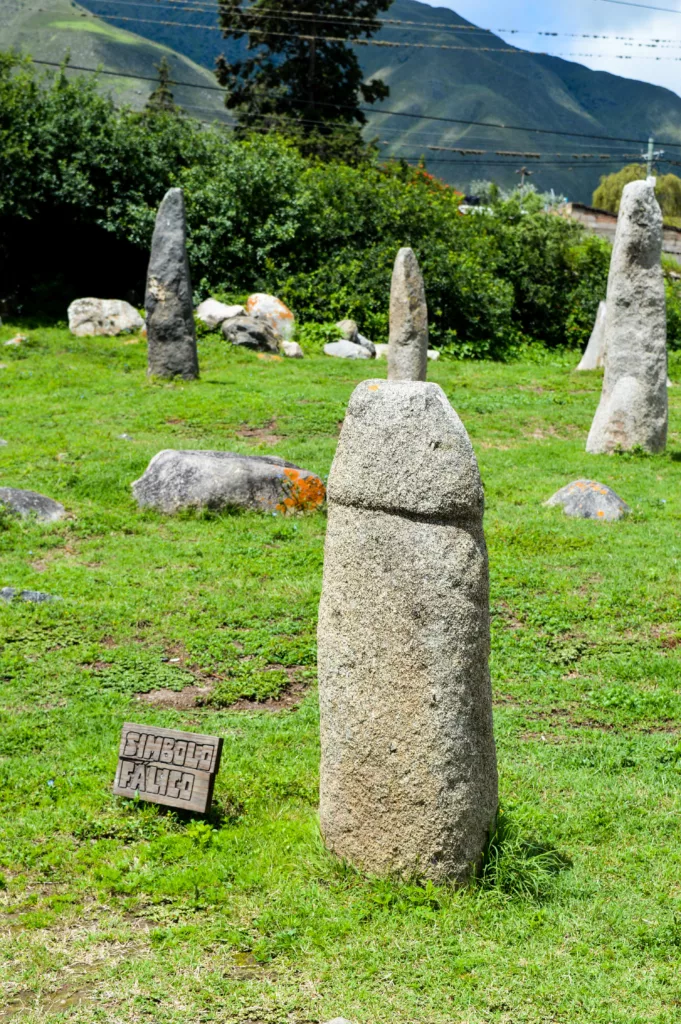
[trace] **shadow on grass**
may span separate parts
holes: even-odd
[[[522,826],[508,813],[500,809],[495,828],[487,845],[476,883],[481,890],[501,893],[508,897],[541,901],[550,897],[554,892],[559,875],[572,867],[572,862],[551,845],[525,835]]]

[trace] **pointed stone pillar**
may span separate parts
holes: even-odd
[[[147,315],[148,375],[164,378],[181,377],[185,379],[198,378],[199,372],[190,274],[186,250],[186,221],[184,199],[181,188],[172,188],[166,194],[158,210],[152,241],[145,301]]]
[[[587,441],[586,450],[591,453],[609,453],[616,449],[629,450],[637,446],[651,453],[663,451],[666,445],[668,414],[667,393],[666,308],[663,276],[661,267],[662,217],[653,186],[646,181],[634,181],[625,186],[621,201],[607,287],[605,330],[605,369],[602,394]]]
[[[466,430],[438,384],[422,382],[367,380],[356,388],[350,400],[328,484],[329,514],[318,631],[318,661],[321,737],[320,822],[328,849],[366,872],[466,882],[480,860],[497,812],[497,774],[489,667],[488,561],[482,523],[484,498],[476,459]]]
[[[390,327],[388,353],[388,380],[426,380],[428,337],[428,315],[423,278],[415,254],[411,248],[403,248],[398,251],[393,271],[390,300]]]

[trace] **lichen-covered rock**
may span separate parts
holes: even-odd
[[[275,456],[246,456],[229,452],[185,450],[164,450],[154,456],[142,477],[132,484],[133,494],[140,507],[151,507],[166,513],[174,513],[187,508],[204,508],[217,509],[240,507],[260,511],[285,513],[315,509],[321,506],[325,499],[325,487],[317,475]]]
[[[577,371],[592,370],[605,366],[605,324],[607,309],[606,301],[600,301],[596,318],[590,338],[581,360],[577,367]]]
[[[0,505],[4,506],[23,518],[34,516],[37,520],[47,523],[57,521],[65,517],[66,513],[64,506],[58,502],[37,492],[9,487],[0,487]]]
[[[263,293],[254,293],[248,297],[246,308],[247,315],[266,320],[278,338],[287,341],[291,340],[295,327],[295,318],[290,309],[280,300],[274,296]]]
[[[137,310],[128,302],[115,299],[84,298],[74,300],[69,306],[67,312],[69,327],[72,334],[79,337],[92,336],[115,336],[125,332],[136,331],[144,327],[144,321]]]
[[[323,351],[327,355],[339,358],[352,359],[372,359],[372,354],[368,349],[359,344],[344,340],[335,342],[331,342],[324,345]]]
[[[622,195],[608,281],[605,326],[605,369],[601,399],[588,436],[586,450],[591,453],[607,453],[639,447],[651,453],[663,451],[666,444],[668,415],[667,398],[666,308],[663,274],[660,263],[662,240],[662,217],[652,184],[639,180],[626,184]]]
[[[178,188],[172,188],[166,194],[158,210],[152,241],[145,302],[147,314],[148,375],[162,378],[181,377],[189,380],[198,377],[199,371],[190,275],[186,249],[186,219],[183,192]]]
[[[545,505],[550,506],[561,505],[564,509],[566,515],[577,518],[585,518],[606,521],[614,521],[620,519],[632,510],[611,488],[596,481],[584,479],[579,479],[562,488],[546,501]]]
[[[475,456],[464,426],[438,386],[422,382],[366,380],[351,395],[329,481],[329,514],[318,630],[318,664],[321,731],[320,824],[329,850],[367,872],[466,882],[480,859],[497,811],[497,776],[489,669],[488,561],[482,524],[484,496]]]
[[[226,320],[238,316],[246,315],[245,307],[241,305],[228,305],[217,300],[211,297],[203,301],[196,309],[195,314],[198,320],[210,329],[216,329]]]
[[[428,337],[428,315],[423,278],[415,254],[411,248],[401,248],[397,254],[392,277],[390,300],[390,325],[388,359],[388,380],[426,380]]]
[[[267,320],[250,316],[238,316],[224,321],[221,328],[224,337],[233,344],[247,347],[258,351],[278,353],[280,346],[280,341]]]

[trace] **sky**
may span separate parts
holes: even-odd
[[[640,0],[652,7],[669,8],[679,13],[668,13],[599,0],[543,0],[421,0],[432,7],[449,8],[480,27],[492,29],[500,37],[521,48],[555,54],[583,64],[595,70],[601,70],[666,87],[681,95],[681,0]],[[614,38],[600,39],[571,37],[568,33],[607,35]],[[565,34],[547,38],[537,34],[538,30]],[[648,45],[655,39],[664,40],[664,45],[653,48]],[[525,31],[512,34],[499,29],[517,29]],[[625,41],[614,36],[630,37]],[[632,59],[621,59],[619,55],[625,55]]]

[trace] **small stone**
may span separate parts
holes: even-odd
[[[246,315],[246,310],[244,306],[240,305],[228,305],[213,298],[208,298],[201,303],[197,308],[195,314],[198,319],[207,327],[211,329],[216,329],[226,320],[236,316],[240,316]]]
[[[6,446],[8,445],[8,441],[4,439],[0,439],[0,447]]]
[[[492,695],[488,662],[490,640],[488,563],[483,527],[484,494],[475,455],[465,428],[439,385],[417,381],[364,380],[350,398],[329,480],[329,508],[318,630],[318,664],[321,741],[320,826],[328,848],[345,861],[372,874],[467,882],[480,861],[497,812],[497,772],[492,720]]]
[[[280,345],[278,338],[267,320],[250,316],[238,316],[224,321],[221,328],[224,337],[234,345],[243,346],[256,350],[278,353]]]
[[[438,350],[434,350],[428,349],[427,352],[427,357],[429,360],[436,361],[440,358],[440,353]]]
[[[397,254],[392,277],[390,300],[390,327],[388,361],[388,380],[426,380],[428,340],[428,315],[423,278],[415,254],[411,248],[401,248]]]
[[[247,456],[229,452],[185,450],[165,450],[156,455],[141,478],[132,484],[133,495],[141,507],[151,507],[166,513],[174,513],[187,508],[206,508],[217,509],[240,507],[260,511],[285,513],[319,508],[325,500],[325,487],[317,475],[275,456]]]
[[[605,363],[605,327],[607,308],[606,302],[602,300],[599,304],[595,322],[590,338],[577,369],[579,371],[592,370],[603,367]]]
[[[283,341],[281,344],[281,350],[284,355],[289,358],[297,358],[299,359],[304,357],[304,353],[302,348],[297,342]]]
[[[9,487],[0,487],[0,503],[23,518],[35,516],[38,521],[47,523],[57,521],[63,518],[66,514],[64,506],[50,498],[30,490],[25,490]]]
[[[129,441],[133,440],[133,436],[126,433],[122,433],[118,435],[118,439]]]
[[[111,299],[84,298],[74,300],[68,307],[67,313],[70,332],[78,337],[97,336],[115,336],[125,332],[138,330],[144,326],[144,321],[137,310],[129,303],[123,300]]]
[[[295,326],[295,318],[290,309],[280,300],[274,296],[263,293],[254,293],[247,298],[246,311],[249,316],[265,319],[280,340],[291,341]]]
[[[60,598],[47,593],[31,590],[24,590],[18,593],[15,588],[10,587],[0,588],[0,599],[10,603],[14,598],[33,603],[42,603],[60,600]]]
[[[171,188],[166,194],[158,210],[152,241],[148,271],[145,304],[147,313],[148,361],[148,375],[162,378],[181,377],[185,379],[198,378],[199,370],[192,299],[192,289],[186,247],[187,228],[183,191],[179,188]]]
[[[27,336],[19,334],[13,338],[9,340],[4,343],[5,347],[18,347],[24,342],[28,340]]]
[[[588,436],[586,450],[594,454],[639,448],[651,453],[662,452],[666,445],[668,418],[666,327],[666,305],[664,281],[660,260],[663,234],[662,214],[651,183],[639,179],[626,185],[622,194],[608,280],[605,326],[605,369],[601,399]]]
[[[324,1023],[326,1024],[351,1024],[351,1022],[344,1018],[336,1018]]]
[[[615,521],[622,518],[632,510],[612,489],[594,480],[580,479],[560,489],[545,502],[546,506],[562,505],[566,515],[577,518],[595,519],[605,521]]]
[[[325,344],[323,350],[326,355],[342,358],[351,359],[371,359],[372,356],[368,349],[358,344],[344,340]]]

